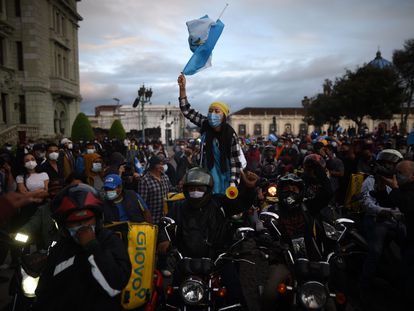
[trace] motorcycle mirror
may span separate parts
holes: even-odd
[[[29,237],[28,235],[21,233],[17,233],[14,239],[19,242],[24,243],[26,243],[28,241]]]
[[[250,233],[256,231],[252,228],[248,227],[241,227],[236,230],[236,236],[239,238],[244,238]]]
[[[174,219],[173,219],[169,217],[163,217],[162,216],[161,221],[165,226],[170,226],[175,224],[175,223]]]
[[[271,212],[262,212],[261,214],[260,212],[259,219],[264,222],[265,222],[273,220],[278,220],[279,218],[278,214]]]
[[[354,224],[354,221],[350,219],[346,218],[338,218],[335,222],[335,223],[340,224],[346,224],[346,223],[350,224]]]

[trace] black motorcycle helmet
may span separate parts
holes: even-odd
[[[185,197],[189,203],[190,207],[199,208],[203,206],[210,200],[212,196],[213,182],[213,178],[209,172],[202,168],[198,167],[194,167],[188,171],[184,177],[183,184],[183,192]],[[189,190],[193,187],[201,188],[205,194],[201,197],[197,198],[195,197],[191,197]]]
[[[55,196],[51,203],[51,210],[52,214],[51,216],[56,222],[60,229],[64,228],[67,221],[73,218],[76,219],[95,217],[97,221],[96,226],[98,230],[98,222],[101,218],[103,213],[103,202],[100,200],[98,192],[92,187],[86,184],[79,183],[81,184],[71,185],[64,188]]]
[[[277,184],[279,203],[282,209],[292,210],[298,207],[302,204],[303,200],[304,188],[304,183],[302,179],[294,174],[290,173],[280,178],[279,179]],[[295,191],[291,189],[294,188],[288,186],[294,186],[299,190]]]

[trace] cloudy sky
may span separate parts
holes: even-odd
[[[222,18],[225,27],[213,53],[213,66],[192,76],[187,76],[187,91],[190,102],[201,111],[206,111],[209,104],[216,99],[227,102],[233,112],[247,106],[287,107],[300,105],[303,95],[311,96],[321,91],[324,78],[332,79],[343,74],[345,69],[353,69],[373,59],[379,45],[384,58],[391,60],[393,51],[403,47],[404,40],[414,37],[414,1],[409,0],[228,0],[82,0],[78,5],[78,10],[84,20],[80,22],[79,38],[81,92],[83,99],[80,110],[91,114],[95,106],[117,103],[111,98],[119,98],[121,104],[131,105],[137,95],[137,89],[143,83],[153,89],[152,104],[177,103],[178,92],[176,78],[191,56],[187,41],[189,35],[185,22],[207,14],[216,20],[226,3],[230,3]]]

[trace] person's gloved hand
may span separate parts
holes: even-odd
[[[242,171],[241,174],[242,179],[245,184],[247,188],[254,188],[260,179],[260,177],[254,173],[249,171],[246,172]]]

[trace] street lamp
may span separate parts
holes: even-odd
[[[150,102],[152,95],[152,90],[150,87],[149,89],[145,88],[144,84],[139,88],[138,92],[138,96],[135,100],[133,104],[134,109],[135,108],[139,105],[141,104],[141,116],[142,134],[142,141],[145,142],[144,113],[144,104]]]

